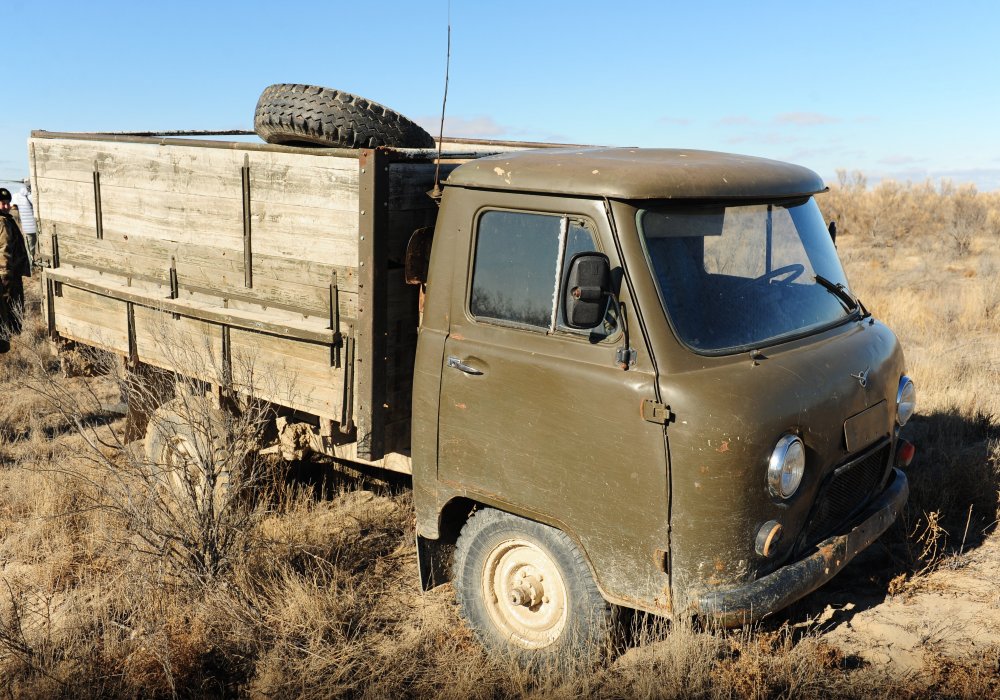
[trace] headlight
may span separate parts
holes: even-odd
[[[789,434],[784,436],[779,440],[770,457],[767,476],[769,489],[772,495],[779,496],[784,499],[790,498],[795,492],[800,484],[804,472],[805,462],[805,455],[804,446],[801,439],[794,435]]]
[[[915,412],[916,404],[916,395],[915,386],[911,379],[904,375],[900,380],[896,399],[897,405],[897,409],[896,420],[899,426],[904,426]]]

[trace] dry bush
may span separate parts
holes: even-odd
[[[151,381],[148,373],[135,373],[117,356],[96,351],[84,353],[87,365],[106,379],[100,383],[84,382],[67,386],[46,372],[26,381],[26,387],[47,402],[51,410],[73,428],[85,447],[73,462],[52,469],[69,480],[86,507],[101,511],[117,523],[106,533],[115,546],[132,558],[145,558],[174,573],[181,582],[205,584],[226,569],[251,546],[245,535],[257,516],[252,499],[268,473],[256,450],[263,425],[269,416],[269,407],[253,400],[234,401],[228,411],[206,396],[203,383],[174,373],[157,373],[161,381]],[[128,425],[110,419],[105,398],[97,390],[111,381],[137,413],[148,416],[155,429],[148,434],[145,445],[129,444]],[[178,357],[175,366],[198,371],[199,356],[191,352],[187,357]]]
[[[929,241],[944,240],[949,242],[955,254],[962,256],[971,252],[973,240],[979,237],[996,238],[1000,229],[1000,193],[980,193],[971,185],[956,186],[945,180],[939,187],[930,182],[901,184],[887,179],[870,189],[864,174],[857,172],[838,171],[838,181],[820,201],[827,217],[838,221],[838,233],[861,238],[864,244],[878,247],[894,245],[898,242],[920,240],[925,246]]]

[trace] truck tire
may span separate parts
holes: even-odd
[[[398,113],[379,104],[349,93],[324,87],[295,84],[274,84],[264,89],[256,106],[254,124],[256,134],[269,143],[291,145],[313,145],[352,148],[373,148],[381,146],[391,146],[405,148],[432,148],[435,144],[433,137],[416,124]]]
[[[149,419],[144,440],[145,457],[151,467],[155,487],[162,502],[175,514],[217,517],[225,507],[229,497],[231,473],[225,414],[203,397],[182,397],[170,401],[157,408]]]
[[[493,509],[484,509],[475,513],[463,527],[456,544],[453,573],[454,586],[462,615],[487,649],[511,654],[526,660],[545,658],[561,661],[575,661],[602,650],[602,645],[609,641],[613,618],[611,608],[600,594],[582,552],[565,533],[545,525]]]

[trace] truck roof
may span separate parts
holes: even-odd
[[[450,174],[445,184],[452,186],[629,199],[767,198],[813,194],[825,190],[824,182],[815,172],[800,166],[763,158],[709,151],[681,149],[601,148],[564,148],[516,151],[482,158],[462,164]]]

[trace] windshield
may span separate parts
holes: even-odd
[[[847,281],[819,209],[812,198],[791,202],[723,207],[665,206],[638,210],[636,221],[665,310],[680,340],[697,351],[716,353],[760,346],[784,337],[803,334],[838,322],[855,313],[859,306],[846,291]],[[839,294],[835,285],[845,286]]]

